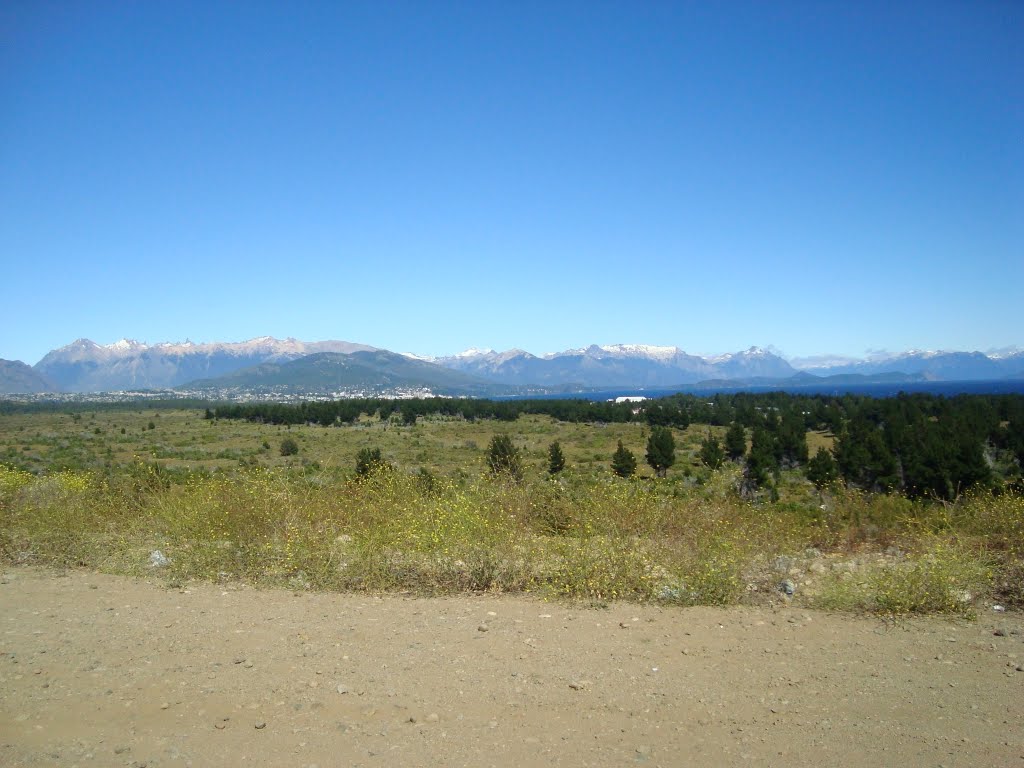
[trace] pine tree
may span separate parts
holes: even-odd
[[[616,475],[626,478],[630,477],[635,473],[637,465],[637,461],[633,453],[624,447],[620,439],[617,448],[612,458],[611,468]]]
[[[730,460],[737,460],[743,457],[746,452],[746,440],[744,426],[738,421],[734,421],[728,430],[725,437],[725,450]]]
[[[838,468],[831,452],[820,446],[814,457],[808,461],[805,471],[807,477],[817,488],[822,489],[836,480],[838,476]]]
[[[663,427],[654,427],[648,440],[646,456],[647,463],[654,469],[657,476],[661,478],[665,477],[668,469],[675,463],[675,445],[674,438],[670,429]]]
[[[767,485],[770,476],[776,473],[779,467],[775,452],[775,439],[773,434],[763,428],[755,428],[753,432],[751,449],[746,459],[746,474],[749,481],[756,487]]]
[[[511,437],[506,434],[498,434],[493,437],[489,443],[487,455],[487,463],[492,475],[505,475],[516,480],[522,479],[523,473],[522,461],[518,450],[513,443]]]
[[[702,462],[712,470],[717,470],[724,463],[725,457],[725,453],[718,439],[710,434],[702,441],[699,455]]]
[[[548,471],[550,475],[555,475],[562,471],[565,466],[565,458],[558,441],[555,441],[549,446],[548,453],[549,458]]]

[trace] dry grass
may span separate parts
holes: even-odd
[[[7,561],[90,567],[120,573],[148,572],[150,551],[160,549],[171,561],[162,571],[172,581],[234,579],[299,589],[528,592],[591,601],[626,600],[689,604],[725,604],[781,598],[770,562],[810,551],[867,565],[827,573],[793,599],[830,608],[896,614],[912,612],[969,613],[974,602],[989,596],[1019,602],[1024,545],[1024,501],[1018,496],[975,496],[946,507],[839,490],[821,496],[796,474],[785,475],[777,504],[749,504],[736,495],[739,468],[730,464],[714,474],[699,466],[694,455],[707,427],[677,433],[680,460],[666,481],[617,479],[608,470],[607,459],[619,438],[641,456],[647,431],[641,425],[564,425],[540,417],[524,418],[510,429],[526,458],[527,477],[521,484],[492,479],[483,469],[483,452],[492,435],[510,425],[426,420],[412,429],[366,421],[354,427],[283,429],[252,424],[206,422],[193,412],[151,413],[104,412],[76,419],[66,415],[3,417],[0,449],[37,473],[0,464],[0,558]],[[366,446],[380,446],[393,468],[356,480],[353,454]],[[572,469],[552,480],[545,475],[546,447],[559,439]],[[281,457],[275,448],[286,433],[301,445],[298,457]],[[900,557],[866,560],[862,555],[893,548]],[[71,457],[84,466],[66,470]]]

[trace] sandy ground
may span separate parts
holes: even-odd
[[[772,609],[667,609],[616,604],[608,608],[584,608],[517,597],[411,598],[259,591],[239,585],[191,585],[183,589],[87,572],[60,574],[13,567],[0,577],[0,765],[9,766],[522,766],[1024,766],[1024,622],[1019,614],[985,613],[972,623],[927,618],[889,626],[875,619],[813,613],[785,606]]]

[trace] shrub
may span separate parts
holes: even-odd
[[[372,448],[366,447],[359,450],[356,457],[356,475],[359,477],[365,477],[369,475],[373,472],[384,468],[387,465],[383,458],[380,448]]]
[[[497,434],[491,440],[488,447],[486,460],[491,473],[496,476],[503,475],[516,480],[521,480],[523,476],[522,460],[518,450],[514,445],[510,436],[506,434]]]
[[[292,456],[298,454],[299,450],[299,446],[295,440],[291,438],[284,438],[280,445],[280,456]]]

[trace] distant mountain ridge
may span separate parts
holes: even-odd
[[[510,385],[553,386],[567,384],[589,387],[668,387],[695,383],[705,379],[765,376],[783,378],[797,373],[782,357],[757,347],[711,360],[687,354],[679,348],[629,344],[602,345],[596,345],[538,357],[519,349],[499,353],[491,350],[473,350],[457,355],[434,359],[438,364]]]
[[[270,362],[239,370],[217,378],[191,382],[186,386],[191,390],[217,390],[232,389],[253,392],[288,392],[326,395],[341,392],[370,394],[383,391],[389,392],[423,390],[435,394],[487,395],[497,393],[498,387],[493,383],[458,371],[383,350],[361,350],[350,353],[320,352],[282,363]]]
[[[1024,351],[1017,351],[995,356],[986,355],[980,352],[957,352],[912,350],[894,355],[870,358],[865,360],[829,361],[825,364],[798,364],[800,369],[816,375],[829,376],[840,374],[875,375],[894,372],[920,375],[927,380],[946,381],[992,380],[1024,376]]]
[[[87,392],[171,388],[199,379],[212,378],[265,362],[283,362],[322,352],[348,353],[360,351],[374,351],[374,347],[343,341],[303,342],[291,338],[280,340],[264,335],[244,342],[230,343],[164,343],[149,345],[125,339],[103,347],[87,339],[81,339],[47,354],[34,368],[65,392]]]
[[[791,379],[797,375],[824,377],[851,376],[892,382],[906,375],[908,381],[966,381],[1024,379],[1024,350],[1015,347],[989,352],[908,351],[896,354],[875,353],[863,360],[833,355],[787,359],[768,348],[758,347],[716,356],[694,356],[675,346],[632,344],[595,345],[537,356],[521,349],[506,350],[474,349],[444,357],[400,355],[363,344],[344,341],[308,342],[264,336],[241,342],[199,344],[191,342],[147,344],[125,339],[103,346],[84,338],[52,351],[32,367],[15,360],[0,363],[0,393],[68,392],[73,393],[181,388],[199,380],[212,387],[215,380],[261,366],[280,366],[244,374],[262,380],[261,387],[274,377],[280,387],[286,385],[281,375],[311,382],[318,377],[302,366],[284,367],[286,363],[322,354],[386,353],[375,362],[355,358],[348,367],[339,359],[321,365],[320,374],[324,381],[401,382],[395,386],[455,387],[447,391],[486,391],[486,384],[560,392],[608,388],[673,388],[716,381],[736,383]],[[461,382],[445,379],[442,369],[465,375]],[[370,365],[359,373],[354,372],[359,365]],[[422,364],[413,370],[406,362]]]
[[[20,361],[12,361],[0,359],[0,394],[30,394],[50,392],[56,391],[56,385],[31,367]]]

